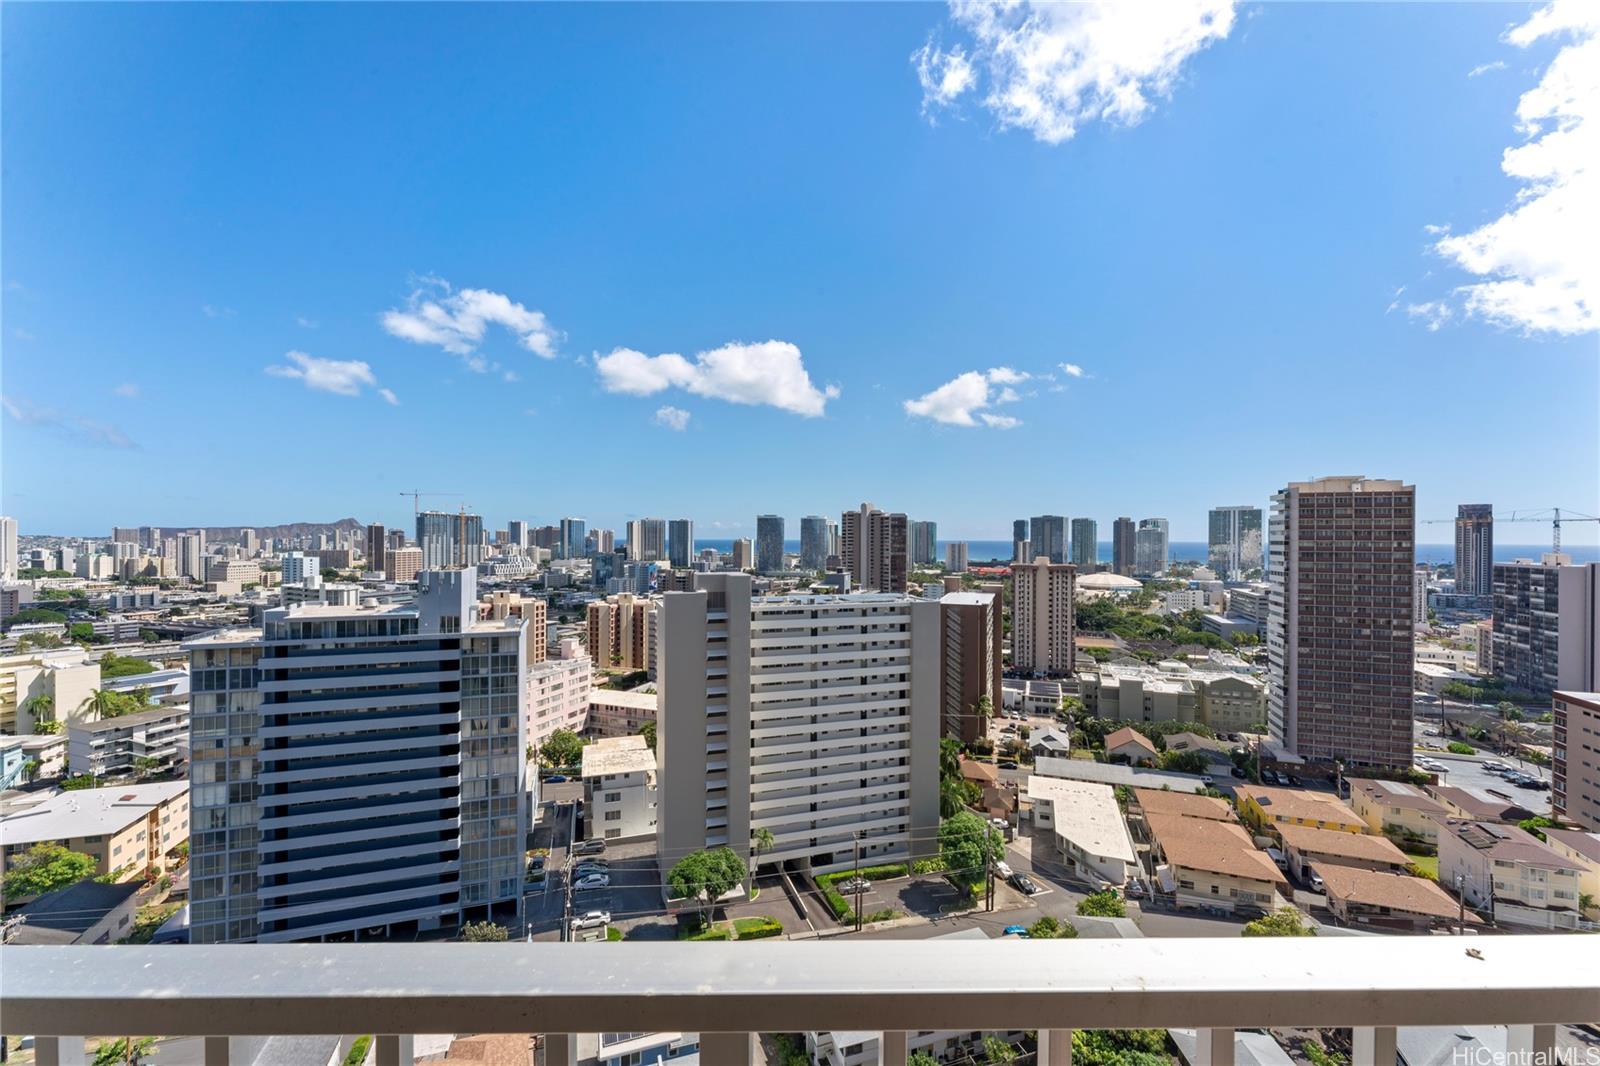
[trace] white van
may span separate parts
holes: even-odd
[[[1282,871],[1287,872],[1289,867],[1287,858],[1280,849],[1273,847],[1267,847],[1266,853],[1278,867]]]

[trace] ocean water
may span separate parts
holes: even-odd
[[[969,560],[976,563],[992,560],[1010,561],[1012,551],[1010,541],[988,540],[969,540]],[[1549,543],[1539,544],[1495,544],[1495,562],[1509,562],[1519,558],[1536,559],[1551,550]],[[1207,545],[1203,542],[1172,541],[1169,545],[1169,558],[1175,562],[1204,562],[1207,556]],[[1418,544],[1415,556],[1417,562],[1436,565],[1454,562],[1454,544]],[[1576,563],[1600,562],[1600,547],[1592,545],[1567,545],[1562,549]],[[696,549],[711,547],[723,553],[732,551],[732,540],[696,538]],[[1109,563],[1112,558],[1112,542],[1100,541],[1097,556],[1100,561]],[[785,540],[785,551],[798,554],[800,546],[798,539]],[[948,540],[939,540],[938,545],[939,558],[943,559]]]

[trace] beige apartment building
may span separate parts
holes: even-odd
[[[842,567],[850,573],[852,586],[855,590],[900,593],[906,592],[908,569],[908,519],[904,513],[886,513],[870,503],[863,503],[858,510],[842,513],[840,528],[840,553]]]
[[[387,555],[388,569],[385,574],[390,581],[398,583],[408,583],[416,580],[417,574],[422,570],[424,558],[422,548],[413,546],[407,547],[390,548]]]
[[[1065,563],[1052,563],[1047,556],[1039,556],[1030,562],[1013,567],[1012,626],[1012,658],[1014,670],[1023,674],[1066,676],[1073,672],[1075,647],[1075,591],[1076,567]]]
[[[1417,786],[1395,781],[1353,778],[1347,780],[1351,790],[1351,805],[1373,833],[1414,837],[1428,844],[1437,844],[1439,820],[1453,816],[1451,810]]]
[[[588,604],[586,608],[587,648],[597,671],[614,670],[635,671],[649,669],[648,615],[655,605],[654,601],[628,593],[622,593]]]
[[[64,648],[0,656],[0,732],[16,735],[35,733],[36,717],[32,700],[36,697],[46,697],[53,703],[47,719],[63,722],[81,716],[80,707],[100,685],[100,666],[79,648]]]
[[[1198,668],[1176,661],[1164,661],[1154,666],[1102,665],[1079,674],[1080,695],[1089,714],[1117,721],[1197,721],[1223,734],[1244,732],[1266,720],[1266,686],[1261,680],[1233,671]]]
[[[1588,692],[1556,691],[1552,700],[1553,726],[1552,808],[1557,817],[1565,817],[1591,829],[1600,829],[1600,693]]]
[[[118,880],[131,880],[148,868],[167,869],[170,853],[189,838],[188,781],[172,781],[81,790],[27,793],[0,805],[0,874],[17,856],[39,843],[55,843],[95,859],[97,877],[119,871]]]
[[[502,621],[508,618],[521,618],[527,622],[527,661],[530,665],[544,662],[547,658],[547,620],[548,608],[545,600],[538,597],[526,597],[519,594],[502,590],[496,590],[479,600],[479,620]]]
[[[1578,928],[1581,871],[1579,862],[1567,858],[1517,826],[1451,819],[1442,823],[1439,839],[1438,876],[1441,885],[1457,885],[1471,907],[1491,912],[1497,924],[1522,925],[1546,930]]]
[[[1147,813],[1145,819],[1151,833],[1157,880],[1162,890],[1173,894],[1179,907],[1217,907],[1230,912],[1243,905],[1270,912],[1276,909],[1281,891],[1288,891],[1287,880],[1269,856],[1255,846],[1249,834],[1236,823],[1205,817],[1191,817],[1179,814]]]
[[[627,737],[640,734],[644,727],[657,721],[658,694],[654,691],[643,692],[635,690],[592,688],[589,694],[589,708],[585,730],[588,735],[601,738]]]

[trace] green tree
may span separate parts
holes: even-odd
[[[953,738],[946,737],[940,740],[940,817],[949,818],[966,807],[967,791],[961,769],[960,744]]]
[[[641,734],[644,738],[647,746],[650,750],[655,751],[657,747],[657,725],[654,721],[650,721],[643,724],[641,728]]]
[[[907,1057],[906,1066],[942,1066],[938,1058],[924,1050],[911,1051]],[[809,1064],[809,1059],[805,1060]]]
[[[1078,936],[1078,930],[1069,922],[1062,922],[1052,916],[1047,915],[1039,919],[1028,928],[1030,939],[1072,939]]]
[[[134,1038],[129,1036],[103,1043],[97,1047],[92,1062],[93,1066],[140,1066],[146,1056],[151,1054],[155,1045],[155,1037]]]
[[[71,851],[61,845],[53,843],[39,843],[13,860],[10,868],[0,882],[0,897],[12,900],[41,895],[68,887],[91,876],[95,868],[95,861],[91,856]]]
[[[488,921],[469,922],[462,927],[460,939],[465,942],[503,942],[508,940],[508,934],[506,928],[496,923]]]
[[[133,759],[133,766],[138,776],[144,778],[151,776],[162,769],[165,765],[162,759],[148,756],[138,756]]]
[[[21,609],[7,618],[8,625],[45,623],[46,624],[66,624],[67,616],[62,612],[45,608],[32,607]]]
[[[55,700],[53,694],[38,694],[29,698],[24,702],[23,707],[31,716],[34,721],[34,732],[42,732],[41,727],[45,722],[54,723],[54,710]]]
[[[1015,1048],[1007,1042],[994,1035],[985,1035],[983,1042],[986,1066],[1011,1066],[1016,1060],[1017,1056]]]
[[[109,652],[100,659],[101,676],[103,680],[139,675],[154,672],[157,665],[150,661],[131,656],[123,656]]]
[[[1272,914],[1252,921],[1244,926],[1241,935],[1247,937],[1295,937],[1316,935],[1315,927],[1304,922],[1299,911],[1293,908],[1284,907]]]
[[[1203,774],[1209,767],[1209,761],[1201,752],[1193,750],[1173,751],[1161,752],[1159,763],[1162,770],[1194,774]]]
[[[961,810],[941,823],[939,833],[940,855],[945,867],[955,876],[969,883],[977,881],[989,865],[1003,854],[1003,838],[997,829],[971,810]]]
[[[1113,890],[1104,890],[1090,895],[1077,904],[1076,911],[1079,915],[1097,917],[1126,917],[1126,903]]]
[[[751,836],[752,866],[759,865],[759,858],[762,853],[771,849],[774,844],[774,837],[769,829],[763,826],[753,830]]]
[[[978,719],[978,732],[986,731],[994,713],[993,702],[988,694],[981,695],[975,705],[975,714]]]
[[[674,864],[667,876],[667,883],[675,898],[694,900],[700,913],[700,923],[703,928],[716,907],[718,899],[743,882],[746,873],[743,862],[729,847],[693,851]]]
[[[1175,1060],[1167,1051],[1167,1032],[1161,1029],[1117,1030],[1096,1030],[1074,1029],[1072,1033],[1073,1060],[1074,1066],[1169,1066]]]
[[[81,702],[78,709],[87,712],[91,717],[101,719],[115,716],[116,710],[120,705],[117,699],[118,694],[110,690],[104,689],[95,689]]]
[[[36,721],[33,729],[34,733],[41,735],[55,735],[60,733],[61,727],[61,723],[57,720],[52,719],[44,721]]]
[[[24,762],[22,770],[26,783],[32,783],[36,778],[42,765],[38,758],[29,758]]]
[[[540,745],[539,752],[545,763],[552,767],[569,767],[577,764],[582,756],[583,742],[573,731],[566,729],[557,729]]]

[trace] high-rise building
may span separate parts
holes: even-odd
[[[140,544],[139,531],[137,527],[113,527],[110,540],[114,543],[121,543]]]
[[[858,510],[845,512],[841,519],[840,552],[842,568],[850,572],[852,585],[857,589],[887,592],[905,592],[908,572],[908,518],[902,513],[885,513],[870,503],[863,503]]]
[[[1208,515],[1208,566],[1223,581],[1244,581],[1250,571],[1261,571],[1263,559],[1263,511],[1246,505],[1213,508]]]
[[[635,562],[663,561],[667,559],[667,520],[655,518],[641,518],[628,521],[626,530],[629,559]]]
[[[596,669],[635,671],[648,667],[647,631],[647,615],[655,606],[653,600],[623,592],[600,601],[591,601],[586,608],[587,649]]]
[[[1094,570],[1098,563],[1098,526],[1095,520],[1087,518],[1078,518],[1071,521],[1070,561],[1082,572],[1089,572]]]
[[[1412,612],[1414,625],[1421,625],[1427,621],[1428,613],[1428,582],[1430,571],[1427,564],[1416,564],[1413,574],[1413,593]]]
[[[585,519],[573,517],[560,518],[556,558],[583,558],[585,553],[586,525]]]
[[[260,547],[258,535],[254,529],[241,529],[239,541],[242,551],[248,556],[253,556],[258,552]]]
[[[724,845],[747,857],[753,832],[767,828],[774,843],[759,856],[762,864],[801,861],[817,873],[848,869],[858,857],[862,865],[901,862],[937,852],[941,637],[939,602],[882,594],[757,597],[748,574],[695,574],[695,592],[667,593],[660,604],[658,852],[669,856]]]
[[[385,572],[387,579],[393,582],[402,583],[414,581],[422,569],[423,561],[423,554],[421,549],[415,546],[390,547],[386,556],[386,564],[388,568]]]
[[[0,515],[0,580],[15,580],[20,570],[18,548],[18,523],[14,517]]]
[[[177,575],[195,581],[202,581],[206,580],[205,547],[205,534],[197,529],[178,534],[177,541]]]
[[[1600,563],[1574,565],[1566,554],[1546,553],[1538,563],[1525,559],[1493,566],[1493,674],[1512,686],[1537,695],[1546,695],[1557,689],[1577,693],[1600,691]]]
[[[384,525],[380,524],[369,524],[366,528],[366,542],[365,546],[366,568],[370,571],[388,573],[387,557],[387,531]]]
[[[1401,768],[1412,765],[1413,661],[1414,488],[1399,481],[1326,476],[1309,482],[1290,483],[1273,497],[1269,536],[1268,580],[1271,586],[1267,640],[1269,660],[1269,726],[1274,739],[1310,762]]]
[[[1600,749],[1600,694],[1592,688],[1582,692],[1556,691],[1552,701],[1553,735],[1553,760],[1551,780],[1551,802],[1554,815],[1561,820],[1570,820],[1593,830],[1600,825],[1600,762],[1595,758]],[[1551,843],[1567,842],[1564,837]]]
[[[313,941],[378,928],[400,938],[483,919],[520,917],[527,810],[524,750],[526,625],[521,619],[479,620],[473,569],[423,572],[415,604],[354,607],[307,605],[269,609],[260,630],[222,630],[187,643],[191,667],[191,939],[192,943]]]
[[[802,516],[800,527],[800,569],[808,571],[819,571],[826,568],[829,551],[829,522],[824,516]]]
[[[1123,576],[1131,576],[1135,573],[1136,555],[1136,525],[1130,517],[1118,517],[1113,523],[1113,553],[1112,568],[1114,573]]]
[[[694,542],[693,521],[689,519],[674,519],[668,523],[668,562],[674,568],[686,569],[690,566],[694,555]]]
[[[510,543],[525,550],[529,545],[529,524],[524,520],[510,519],[507,524],[507,530]]]
[[[141,547],[149,551],[159,553],[162,549],[164,537],[162,527],[145,526],[139,528],[139,543]]]
[[[747,571],[755,568],[755,560],[753,542],[748,538],[736,538],[731,545],[731,565],[734,570],[741,571]]]
[[[937,561],[937,527],[935,521],[909,521],[907,528],[908,551],[910,565],[934,565]]]
[[[1075,644],[1075,590],[1076,568],[1070,564],[1056,563],[1041,555],[1024,565],[1013,567],[1012,616],[1012,655],[1014,669],[1023,674],[1066,676],[1073,671]]]
[[[1457,595],[1488,596],[1493,594],[1494,575],[1493,540],[1493,509],[1491,504],[1460,504],[1455,525],[1455,591]]]
[[[1031,557],[1031,541],[1028,519],[1018,519],[1013,521],[1012,546],[1013,551],[1012,560],[1016,562],[1027,562]]]
[[[960,739],[965,745],[987,735],[988,720],[985,714],[985,696],[989,715],[999,713],[1002,706],[1003,596],[995,585],[979,591],[948,592],[938,601],[942,615],[941,690],[942,735]]]
[[[961,573],[967,571],[969,567],[969,546],[967,541],[953,541],[947,543],[946,552],[946,569],[951,573]]]
[[[1168,559],[1168,521],[1163,518],[1147,518],[1140,521],[1135,535],[1134,576],[1149,577],[1165,571]]]
[[[1031,540],[1031,558],[1036,559],[1044,557],[1053,563],[1064,563],[1068,562],[1067,517],[1054,515],[1035,516],[1030,520]]]
[[[482,516],[476,514],[424,511],[416,516],[416,543],[423,553],[424,569],[433,570],[476,565],[484,559]]]
[[[785,522],[782,516],[769,514],[757,515],[755,544],[756,554],[755,567],[760,573],[767,574],[781,573],[784,569],[784,554]]]

